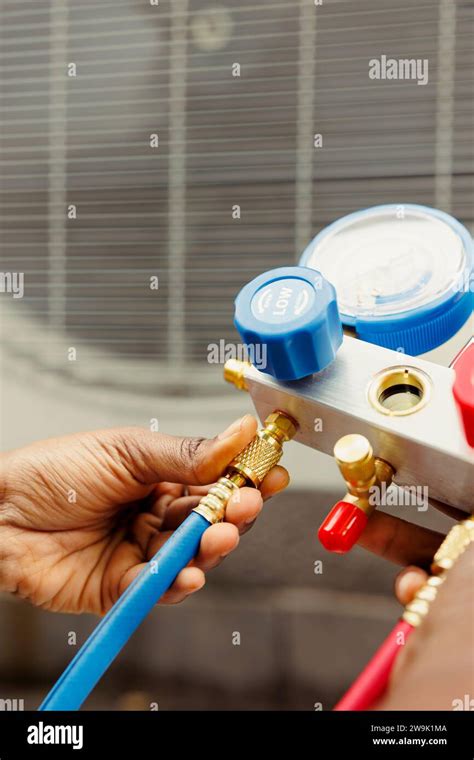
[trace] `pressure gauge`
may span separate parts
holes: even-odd
[[[339,311],[344,326],[354,328],[358,338],[412,355],[424,353],[441,345],[457,332],[472,313],[473,296],[472,291],[473,242],[469,233],[457,220],[445,213],[424,206],[395,204],[372,207],[343,217],[320,232],[302,254],[300,264],[319,271],[336,288]]]

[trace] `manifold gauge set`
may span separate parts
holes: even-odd
[[[291,439],[335,457],[345,483],[340,498],[319,527],[319,540],[328,551],[344,554],[358,541],[376,505],[370,497],[373,488],[427,486],[429,497],[466,512],[466,519],[455,525],[433,559],[432,574],[366,670],[356,681],[335,709],[367,709],[384,691],[391,661],[396,657],[396,634],[413,631],[422,620],[452,564],[474,538],[474,523],[470,518],[472,503],[474,428],[474,345],[472,341],[472,306],[473,241],[467,230],[449,214],[409,203],[374,207],[345,216],[321,231],[303,252],[299,263],[267,271],[244,286],[235,300],[235,325],[245,346],[262,359],[257,366],[231,359],[224,368],[225,379],[249,393],[263,425],[251,443],[230,464],[220,478],[103,619],[45,699],[41,710],[78,709],[143,619],[198,550],[201,537],[209,525],[224,519],[227,502],[237,488],[248,485],[258,488],[266,474],[279,461],[285,442]],[[315,418],[325,421],[320,429],[314,425]],[[157,564],[161,572],[153,572],[151,566]]]

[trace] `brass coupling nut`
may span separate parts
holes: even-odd
[[[264,428],[260,429],[252,440],[242,452],[236,456],[229,465],[226,472],[200,501],[197,507],[193,510],[206,518],[210,523],[216,523],[223,520],[228,502],[236,490],[245,485],[250,485],[258,489],[265,476],[279,461],[283,452],[283,444],[294,436],[297,430],[297,426],[293,419],[283,412],[276,411],[267,417]]]
[[[414,598],[406,607],[402,617],[407,622],[417,628],[428,613],[431,605],[437,595],[439,588],[445,580],[448,572],[474,539],[474,518],[470,517],[452,527],[437,551],[434,557],[431,567],[432,574],[416,594]]]
[[[434,556],[431,570],[435,575],[450,569],[472,541],[474,540],[474,516],[460,522],[453,526],[440,546]]]

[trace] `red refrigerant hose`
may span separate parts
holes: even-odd
[[[408,603],[402,617],[368,664],[335,707],[334,711],[357,711],[373,709],[386,690],[395,660],[411,632],[422,623],[429,611],[431,603],[436,599],[439,587],[443,584],[448,572],[468,546],[474,541],[474,515],[456,524],[450,531],[435,554],[431,568],[432,574],[416,593],[412,601]]]
[[[346,693],[333,709],[337,711],[360,711],[368,709],[384,694],[393,665],[399,651],[409,635],[415,628],[401,618],[397,623],[389,635],[384,641],[368,664],[356,679]]]

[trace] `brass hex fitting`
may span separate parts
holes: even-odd
[[[456,524],[451,529],[435,554],[431,568],[431,571],[435,574],[451,569],[457,559],[474,539],[474,517],[471,517]]]
[[[436,598],[439,588],[447,577],[448,572],[470,544],[474,541],[474,518],[471,517],[453,526],[440,546],[434,557],[431,568],[432,574],[416,594],[414,598],[406,607],[402,618],[416,628],[428,613],[432,602]]]
[[[404,621],[415,627],[419,625],[427,614],[429,610],[431,602],[436,598],[439,588],[445,580],[445,575],[433,576],[429,577],[427,581],[423,585],[416,594],[412,601],[408,603],[402,616]]]
[[[265,427],[258,431],[254,439],[229,465],[230,471],[242,474],[257,489],[265,476],[280,459],[282,455],[282,449],[283,443],[289,440],[295,435],[297,428],[296,423],[288,416],[280,412],[274,412],[265,419]]]
[[[230,359],[224,363],[224,379],[228,382],[232,384],[240,390],[246,391],[248,390],[245,378],[245,372],[247,368],[251,366],[249,362],[242,361],[235,359]]]
[[[350,434],[344,436],[338,440],[334,447],[334,455],[342,475],[348,486],[349,492],[356,497],[360,494],[365,494],[376,481],[375,463],[375,459],[372,448],[368,439],[361,435],[355,434]]]
[[[265,423],[265,428],[261,431],[262,435],[275,437],[282,444],[292,439],[297,431],[297,424],[290,416],[285,413],[279,411],[275,411],[266,418]]]
[[[224,519],[227,504],[234,492],[244,485],[250,485],[258,488],[266,475],[279,461],[283,452],[283,443],[291,439],[297,431],[297,425],[289,416],[282,412],[273,412],[266,420],[264,428],[259,430],[253,439],[243,451],[230,463],[226,472],[200,501],[198,506],[193,510],[204,516],[210,523],[216,523]]]
[[[364,436],[357,434],[349,434],[339,439],[334,447],[334,455],[347,487],[348,491],[342,500],[355,504],[367,514],[371,513],[375,507],[369,500],[371,487],[380,485],[383,481],[389,487],[394,474],[393,468],[385,461],[374,456],[370,442]]]

